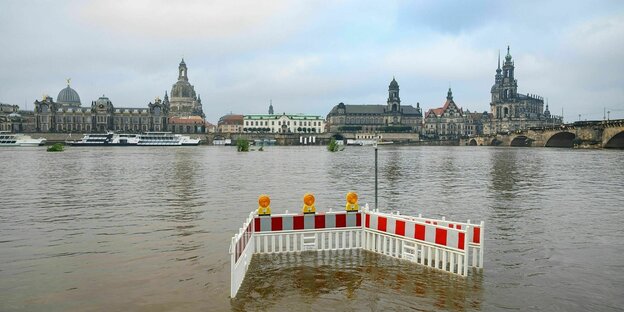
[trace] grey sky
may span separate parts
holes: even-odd
[[[65,78],[72,77],[72,86],[80,94],[83,106],[105,93],[118,107],[142,107],[171,88],[177,77],[177,67],[183,55],[189,68],[189,79],[201,97],[208,120],[213,122],[226,113],[265,113],[271,98],[277,112],[327,114],[336,103],[361,104],[385,103],[387,87],[394,74],[400,85],[403,104],[415,105],[418,101],[425,110],[443,105],[449,83],[459,106],[472,111],[489,110],[490,88],[493,83],[498,49],[504,55],[507,44],[511,45],[520,92],[538,94],[548,99],[552,113],[560,114],[563,107],[566,121],[581,119],[602,119],[604,106],[611,111],[611,118],[624,118],[624,90],[620,74],[624,71],[624,1],[571,2],[567,1],[463,1],[192,1],[0,1],[0,102],[32,107],[32,102],[45,94],[55,97],[65,85]]]

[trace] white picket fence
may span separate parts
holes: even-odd
[[[244,279],[253,254],[269,254],[361,249],[412,262],[422,265],[462,276],[468,276],[468,267],[483,268],[483,251],[484,223],[472,224],[468,221],[464,223],[418,217],[405,216],[398,213],[382,213],[370,210],[366,207],[360,212],[355,213],[337,212],[320,213],[315,216],[306,216],[290,214],[278,214],[266,217],[259,217],[255,212],[251,212],[239,231],[232,239],[229,252],[231,256],[231,298],[235,297]],[[301,220],[299,228],[289,225],[289,229],[284,229],[282,222],[292,222],[294,217],[311,219],[319,217],[318,224],[306,223],[305,229]],[[416,232],[418,228],[426,232],[427,238],[421,231],[422,239],[415,239],[419,234],[407,235],[405,231],[406,226]],[[479,240],[474,239],[473,227],[479,227]],[[353,226],[354,215],[358,214],[359,225]],[[343,221],[341,226],[336,227],[339,214]],[[349,226],[344,225],[344,219],[350,217]],[[392,224],[386,229],[386,224]],[[402,227],[403,231],[397,228]]]

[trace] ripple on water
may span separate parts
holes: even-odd
[[[265,152],[236,153],[232,148],[68,149],[65,153],[52,155],[40,149],[3,149],[0,153],[0,188],[4,193],[0,209],[0,310],[64,310],[68,311],[151,310],[349,310],[455,310],[571,310],[616,311],[624,302],[621,296],[624,255],[624,231],[620,230],[624,214],[620,206],[624,157],[624,152],[536,149],[384,146],[379,149],[379,208],[458,220],[486,221],[485,271],[463,279],[368,253],[343,253],[270,256],[255,259],[238,298],[229,301],[229,241],[250,211],[256,207],[259,193],[271,194],[273,212],[299,211],[303,193],[314,192],[319,210],[342,210],[347,191],[358,191],[361,203],[374,203],[373,149],[349,147],[340,153],[328,153],[321,147],[268,147]]]

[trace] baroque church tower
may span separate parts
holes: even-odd
[[[200,116],[203,118],[205,117],[202,106],[200,97],[196,93],[193,85],[190,84],[188,80],[188,69],[183,58],[179,66],[179,70],[178,81],[172,86],[170,104],[170,111],[169,109],[170,116],[179,117]]]
[[[492,87],[491,92],[491,112],[496,119],[500,119],[512,117],[516,117],[520,113],[519,106],[514,104],[519,99],[517,89],[517,81],[514,76],[515,65],[510,54],[510,49],[508,45],[502,71],[500,65],[500,55],[499,53],[498,66],[495,77],[495,83]]]
[[[510,49],[508,45],[502,69],[501,68],[500,52],[498,60],[498,68],[496,69],[495,82],[491,89],[491,95],[490,112],[494,122],[488,132],[491,133],[513,131],[523,129],[530,127],[539,127],[546,124],[552,125],[561,123],[561,118],[550,115],[548,108],[544,112],[544,98],[538,95],[518,93],[518,83],[515,77],[515,64],[510,53]]]
[[[400,112],[401,110],[401,101],[399,95],[399,86],[397,82],[393,76],[393,79],[390,84],[388,89],[389,95],[387,101],[387,111],[390,112]]]

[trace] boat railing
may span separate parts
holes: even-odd
[[[474,225],[469,222],[463,223],[446,221],[454,226],[436,220],[437,225],[419,216],[418,218],[370,210],[366,204],[364,209],[352,211],[333,211],[309,213],[291,213],[259,215],[257,211],[251,212],[236,235],[232,238],[229,251],[231,258],[231,298],[235,297],[243,281],[253,255],[260,254],[297,253],[307,251],[365,250],[408,261],[464,277],[469,274],[468,267],[483,268],[483,236],[484,232],[483,221],[478,225],[480,230],[478,244],[471,242],[469,233],[473,230]]]

